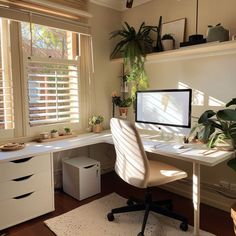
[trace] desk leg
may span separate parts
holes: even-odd
[[[194,236],[199,236],[200,222],[200,164],[196,163],[193,163],[193,197],[194,215]]]

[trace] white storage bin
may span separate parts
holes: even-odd
[[[82,200],[89,197],[94,195],[100,193],[101,189],[100,172],[100,162],[96,161],[96,160],[85,157],[77,157],[79,158],[75,158],[64,160],[63,163],[63,189],[66,193],[79,200]]]

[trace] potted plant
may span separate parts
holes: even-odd
[[[137,31],[131,26],[126,22],[125,22],[122,30],[118,30],[111,33],[111,38],[121,37],[120,41],[116,45],[114,49],[111,54],[111,59],[115,56],[120,53],[124,60],[124,64],[128,73],[127,80],[132,83],[132,89],[131,93],[133,98],[135,97],[135,93],[137,89],[142,90],[148,88],[148,80],[147,75],[144,68],[146,53],[152,51],[152,45],[153,41],[149,35],[151,30],[155,27],[149,26],[145,26],[144,21],[141,25],[138,31]]]
[[[103,127],[102,128],[102,123],[104,120],[103,116],[97,115],[99,116],[93,116],[89,118],[89,125],[92,126],[92,131],[96,133],[97,133],[101,132]]]
[[[171,50],[173,50],[175,46],[175,41],[174,37],[170,34],[164,34],[162,37],[162,43],[164,51]]]
[[[56,129],[52,129],[54,130],[51,130],[51,138],[57,138],[59,135],[58,131]]]
[[[122,98],[118,97],[117,98],[115,101],[115,106],[116,104],[119,108],[119,113],[121,117],[126,118],[128,113],[128,107],[130,107],[132,103],[132,99],[131,97],[127,98],[120,99]]]
[[[64,128],[65,134],[66,135],[70,135],[71,133],[71,129],[67,127]]]
[[[208,110],[203,113],[200,117],[198,121],[198,125],[193,128],[190,134],[192,135],[197,132],[198,139],[208,144],[209,148],[216,147],[220,149],[227,150],[234,150],[236,146],[236,109],[232,109],[226,108],[216,112],[212,110]],[[234,98],[225,105],[228,107],[232,105],[236,105],[236,98]],[[235,168],[236,171],[236,165]]]

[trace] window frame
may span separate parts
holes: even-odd
[[[24,113],[23,111],[24,116],[23,118],[24,136],[29,137],[33,137],[37,136],[42,132],[47,132],[53,129],[60,130],[58,131],[63,131],[65,127],[70,127],[73,131],[78,132],[82,129],[81,114],[81,100],[82,96],[80,87],[81,81],[81,68],[80,63],[81,65],[81,58],[79,55],[78,60],[78,66],[77,64],[78,72],[78,83],[79,89],[78,87],[79,92],[78,96],[79,102],[78,100],[79,114],[79,122],[71,123],[68,122],[64,123],[48,124],[40,126],[35,126],[31,127],[29,121],[29,106],[28,89],[27,70],[25,60],[26,62],[25,57],[26,57],[23,52],[22,45],[21,26],[21,22],[18,22],[18,32],[19,42],[20,54],[21,68],[22,74],[21,78],[22,88],[22,94],[24,94],[25,100],[26,101],[21,104],[24,104]],[[41,24],[47,27],[52,27],[47,25]],[[80,33],[72,31],[71,32],[78,34]],[[34,58],[38,58],[36,57],[31,57]],[[68,31],[70,30],[66,30],[64,31]],[[66,59],[61,59],[64,60]]]
[[[88,93],[87,89],[91,90],[91,85],[87,86],[88,82],[84,81],[84,77],[86,73],[90,71],[89,66],[88,71],[84,66],[84,60],[85,59],[81,60],[80,49],[78,57],[79,87],[79,119],[79,123],[66,123],[49,125],[34,127],[30,127],[28,121],[28,116],[27,114],[28,110],[26,98],[28,98],[27,94],[25,74],[25,70],[24,66],[21,33],[21,21],[17,21],[9,15],[4,17],[5,16],[0,15],[1,18],[5,18],[10,21],[10,35],[11,39],[15,39],[10,41],[11,49],[12,76],[13,88],[14,111],[15,123],[15,130],[0,130],[0,143],[11,142],[25,141],[29,141],[38,136],[41,132],[48,131],[55,129],[63,131],[65,127],[71,128],[75,133],[79,133],[87,127],[88,110],[87,105],[87,99]],[[77,41],[78,49],[82,46],[79,44],[81,32],[75,31],[71,26],[71,30],[67,29],[61,29],[75,33]],[[41,24],[49,27],[52,27],[42,22],[37,22],[37,24]],[[81,34],[86,36],[91,37],[90,34],[85,34]],[[85,54],[83,58],[86,58]],[[80,112],[83,111],[83,114]]]

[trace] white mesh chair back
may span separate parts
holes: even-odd
[[[116,155],[115,171],[124,181],[134,186],[141,188],[146,188],[150,173],[148,160],[141,141],[139,134],[134,125],[127,121],[121,120],[116,118],[112,118],[110,123],[112,135],[115,147]]]

